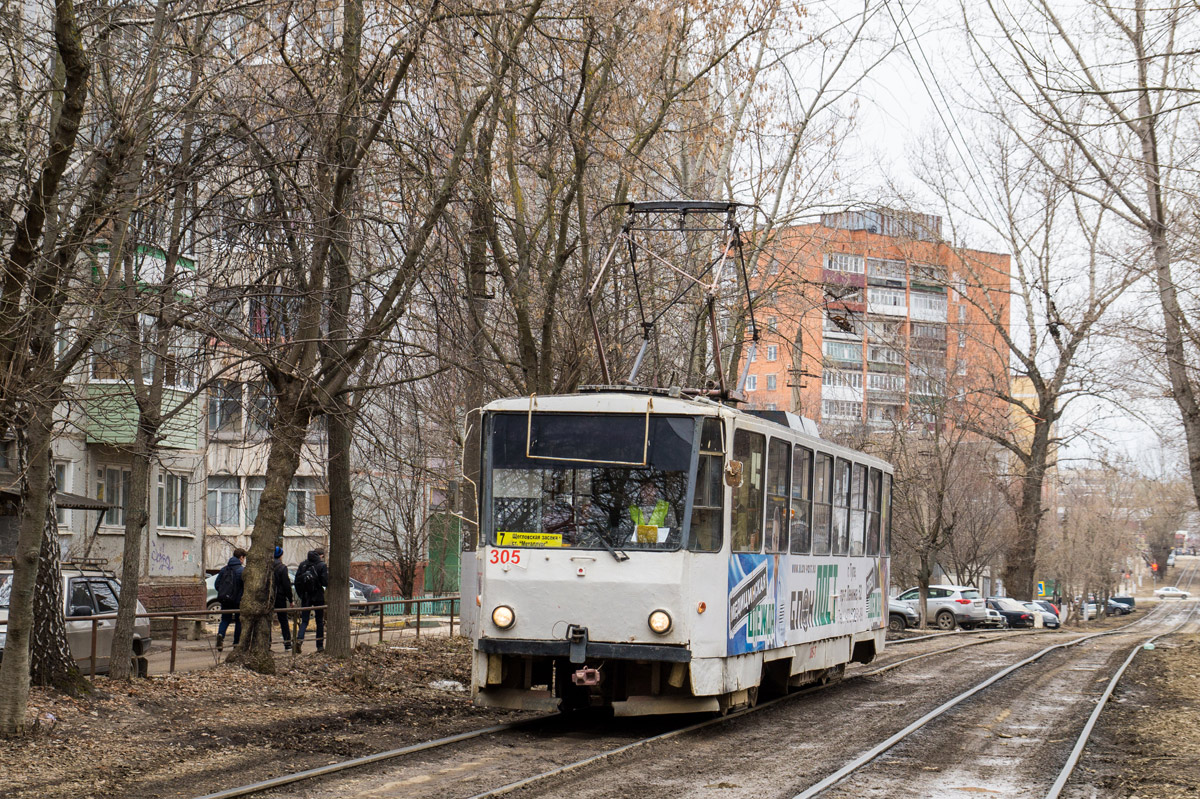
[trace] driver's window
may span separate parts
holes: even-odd
[[[69,591],[68,614],[76,607],[85,607],[89,610],[89,614],[95,611],[92,596],[85,581],[79,580],[71,580]]]
[[[688,547],[691,551],[712,552],[720,550],[722,542],[724,485],[723,480],[724,456],[724,442],[721,420],[714,418],[705,418],[702,425],[699,456],[694,494]]]
[[[913,589],[901,595],[898,599],[906,601],[913,600],[919,598],[919,589]]]

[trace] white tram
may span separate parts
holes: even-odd
[[[724,711],[757,701],[759,690],[777,690],[839,676],[848,662],[869,662],[884,646],[892,468],[884,461],[821,441],[812,422],[783,412],[743,412],[713,401],[633,388],[572,395],[499,400],[483,409],[480,547],[474,552],[478,614],[474,627],[473,697],[480,706],[549,710],[611,705],[616,715]]]

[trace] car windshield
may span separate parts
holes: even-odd
[[[656,416],[644,414],[510,413],[492,415],[487,440],[490,471],[488,530],[491,542],[499,546],[646,549],[675,549],[680,546],[688,503],[688,475],[691,467],[696,419],[684,416]]]
[[[9,609],[12,584],[12,574],[0,575],[0,609]]]
[[[998,608],[1002,610],[1015,611],[1025,611],[1026,609],[1022,604],[1010,598],[998,598],[993,600]]]

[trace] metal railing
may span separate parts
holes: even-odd
[[[394,629],[415,628],[415,637],[420,638],[422,618],[448,619],[450,636],[454,635],[456,616],[461,620],[459,594],[441,597],[403,599],[395,598],[351,604],[352,637],[377,632],[380,644],[385,640],[385,632],[391,624]],[[240,615],[241,609],[219,610],[197,610],[136,613],[135,619],[171,619],[169,674],[175,672],[179,648],[180,619],[186,622],[208,622],[225,614]],[[66,622],[91,622],[89,669],[90,676],[95,678],[97,669],[97,643],[100,622],[116,620],[115,613],[87,616],[68,616]],[[268,615],[273,628],[275,614],[282,612],[288,614],[293,641],[298,640],[300,613],[328,610],[327,605],[278,608],[270,608]],[[354,619],[373,617],[369,629],[354,629]],[[142,653],[134,658],[146,658],[148,654]],[[134,673],[143,673],[135,665]],[[412,616],[412,625],[406,620]]]

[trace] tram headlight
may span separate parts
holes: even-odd
[[[659,609],[652,612],[648,618],[648,625],[654,633],[664,635],[672,629],[672,620],[670,615],[664,610]]]
[[[491,617],[494,625],[501,629],[508,629],[512,627],[515,622],[515,614],[511,607],[504,605],[499,605],[493,611]]]

